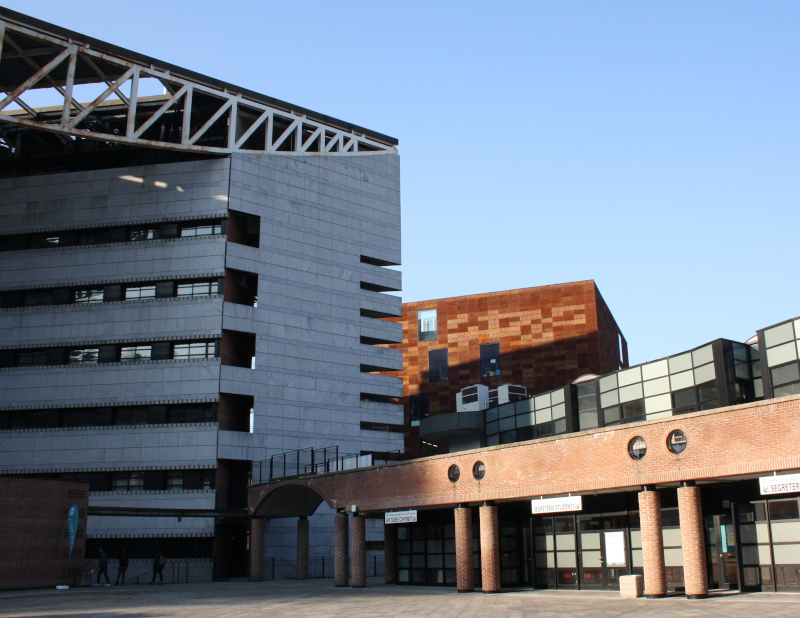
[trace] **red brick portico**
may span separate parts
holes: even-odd
[[[252,517],[285,517],[310,515],[323,500],[332,508],[360,513],[381,512],[407,508],[456,507],[460,504],[489,505],[494,502],[579,493],[585,494],[683,484],[724,479],[750,478],[759,475],[800,469],[800,395],[649,421],[622,425],[509,445],[470,450],[383,466],[321,475],[308,475],[250,487],[249,508]],[[667,437],[676,428],[685,432],[687,448],[678,456],[667,449]],[[651,569],[663,568],[663,554],[645,542],[642,556]],[[628,443],[636,436],[644,438],[648,449],[643,459],[633,460],[628,453]],[[686,582],[706,577],[691,570],[705,568],[703,560],[695,559],[687,563]],[[485,464],[485,475],[480,481],[473,478],[472,469],[477,461]],[[457,483],[448,480],[448,469],[455,464],[461,470]],[[696,495],[687,490],[684,502],[698,503]],[[687,531],[693,539],[698,522],[693,518]],[[692,596],[703,596],[703,587],[692,585]]]

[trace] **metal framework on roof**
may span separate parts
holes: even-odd
[[[227,154],[238,151],[274,154],[343,156],[396,153],[396,140],[343,123],[218,81],[54,26],[2,9],[0,19],[0,123],[54,133],[62,140],[89,139],[141,147],[213,154]],[[25,102],[26,92],[47,87],[58,93],[60,105],[35,109]],[[81,103],[73,99],[73,88],[81,84],[101,84],[107,87],[93,101]],[[139,81],[147,78],[158,80],[166,90],[164,96],[138,97]],[[20,109],[7,109],[15,103]]]

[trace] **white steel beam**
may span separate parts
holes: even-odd
[[[259,100],[196,79],[184,77],[151,64],[146,65],[121,54],[105,52],[66,39],[51,32],[35,30],[12,20],[0,20],[0,50],[3,42],[12,48],[1,60],[11,57],[24,59],[33,72],[5,96],[0,103],[0,122],[69,136],[156,148],[215,153],[230,153],[242,149],[255,132],[264,127],[265,145],[247,151],[277,154],[348,156],[397,152],[394,146],[313,118],[266,104]],[[101,104],[113,93],[128,107],[124,132],[112,133],[102,126],[87,130],[78,127],[91,113],[102,114]],[[185,96],[180,140],[176,143],[144,139],[143,135],[181,98]],[[64,97],[59,118],[29,107],[19,98],[29,89],[49,86]],[[148,118],[137,128],[137,115],[142,116],[143,104],[138,99],[141,78],[152,78],[160,81],[171,95],[152,113],[154,103],[148,102]],[[224,147],[198,145],[198,141],[228,112],[227,142]],[[85,107],[74,99],[75,83],[104,83],[107,87],[101,95]],[[255,121],[243,132],[239,125],[238,110],[239,104],[258,115]],[[200,94],[218,99],[221,106],[215,111],[197,110],[197,98]],[[55,57],[42,68],[31,58],[54,53]],[[31,118],[12,112],[1,112],[12,103],[18,104]],[[276,119],[290,124],[275,138]],[[68,58],[70,62],[66,72],[58,71],[55,78],[51,73]],[[82,71],[78,78],[79,58],[95,75]],[[129,79],[131,83],[131,94],[127,98],[121,89]],[[29,49],[22,48],[10,35],[26,40]],[[99,66],[119,67],[112,75]],[[192,121],[202,126],[192,135]],[[284,148],[292,136],[291,148]]]

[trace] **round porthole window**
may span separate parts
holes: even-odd
[[[635,460],[640,460],[645,456],[647,449],[646,443],[643,437],[637,436],[630,441],[628,445],[628,451],[631,458]]]
[[[683,452],[687,445],[687,441],[685,433],[680,430],[674,430],[669,435],[667,439],[667,446],[670,452],[675,454],[679,454]]]
[[[476,480],[481,480],[485,475],[485,464],[479,461],[474,464],[473,469],[473,475]]]
[[[460,471],[457,465],[451,465],[448,470],[448,477],[451,482],[455,483],[459,479],[460,475]]]

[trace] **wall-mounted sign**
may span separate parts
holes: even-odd
[[[406,510],[408,511],[389,512],[385,513],[385,524],[413,523],[417,522],[417,510]]]
[[[582,511],[582,500],[581,496],[574,496],[572,497],[565,497],[536,499],[532,500],[532,514],[541,514],[572,511]]]
[[[763,477],[759,477],[761,495],[767,495],[787,493],[800,492],[800,474],[791,474],[787,475]]]
[[[622,567],[626,566],[626,553],[624,535],[624,531],[605,531],[605,552],[606,562],[605,566],[610,567]]]

